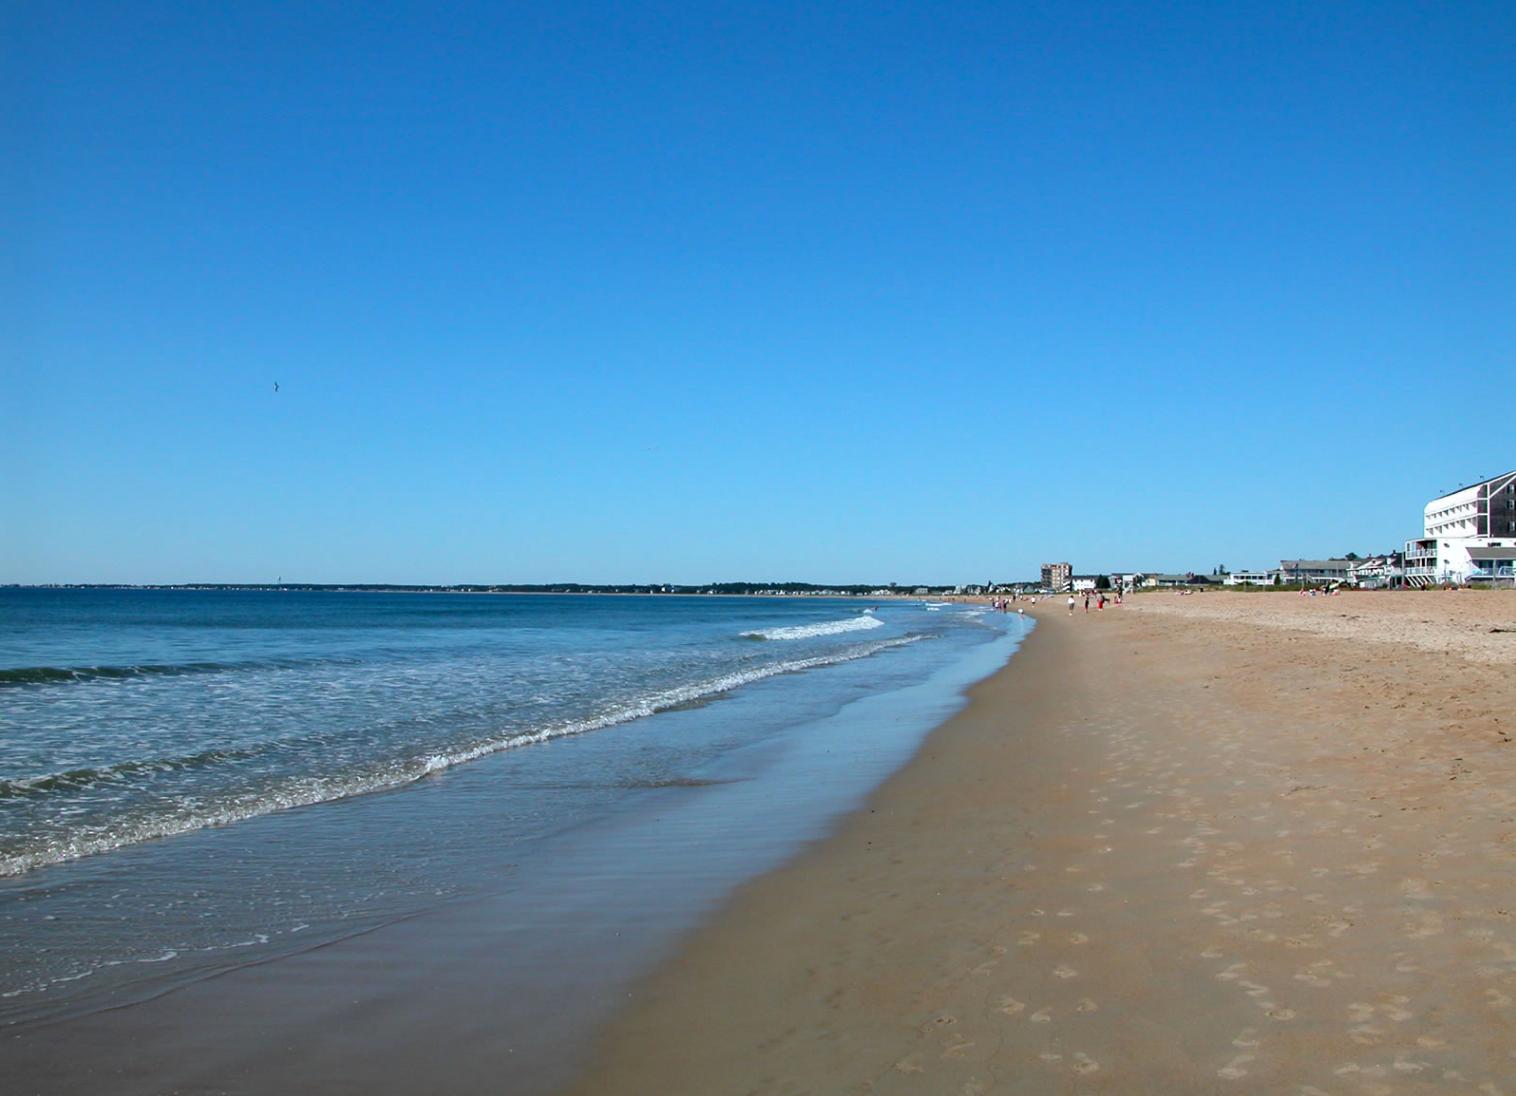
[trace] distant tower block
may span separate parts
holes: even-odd
[[[1072,565],[1066,561],[1056,563],[1044,563],[1041,568],[1041,580],[1043,586],[1057,592],[1062,592],[1071,588],[1072,584]]]

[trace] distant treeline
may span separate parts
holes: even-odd
[[[46,588],[95,589],[169,589],[226,591],[253,590],[276,591],[434,593],[696,594],[719,595],[792,594],[840,594],[863,597],[884,590],[892,593],[911,594],[921,591],[935,595],[950,593],[955,587],[950,585],[847,584],[839,585],[798,582],[724,582],[699,585],[657,584],[594,584],[572,583],[528,584],[462,584],[440,585],[369,583],[193,583],[136,585],[126,584],[47,584]]]

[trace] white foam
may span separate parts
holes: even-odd
[[[744,632],[743,637],[770,640],[795,640],[874,629],[883,626],[883,621],[868,612],[841,620]]]

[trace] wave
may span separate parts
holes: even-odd
[[[233,823],[276,812],[397,788],[491,754],[619,725],[731,691],[763,679],[852,661],[929,638],[920,634],[882,640],[828,655],[783,661],[657,692],[597,716],[476,741],[450,750],[377,763],[342,774],[301,776],[278,787],[236,794],[218,804],[206,806],[201,798],[179,803],[165,811],[137,818],[113,819],[94,829],[77,831],[37,848],[0,853],[0,877],[17,875],[42,867],[106,852],[125,846]],[[173,762],[131,762],[101,770],[81,770],[35,778],[38,782],[54,781],[56,790],[78,781],[120,778],[109,774],[140,764],[143,771],[214,763],[212,752]]]
[[[86,767],[29,777],[0,779],[0,800],[28,798],[38,798],[51,793],[62,793],[84,790],[104,784],[121,782],[140,776],[213,767],[217,764],[255,756],[256,751],[244,748],[210,750],[188,755],[156,759],[123,761],[109,766]]]
[[[0,669],[0,688],[23,686],[83,682],[95,680],[116,680],[158,675],[176,676],[184,674],[209,673],[239,668],[236,664],[205,662],[167,665],[91,666],[75,667],[25,667]]]
[[[94,681],[114,681],[156,677],[219,673],[250,670],[295,668],[317,662],[340,662],[348,660],[335,658],[314,659],[274,659],[234,662],[194,662],[170,664],[17,667],[0,669],[0,689],[33,686],[87,683]]]
[[[767,640],[794,640],[859,631],[871,630],[883,626],[883,621],[868,612],[841,620],[752,631],[741,633],[744,638]]]

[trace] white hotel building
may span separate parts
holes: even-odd
[[[1418,586],[1511,578],[1516,561],[1516,470],[1438,497],[1425,505],[1423,537],[1406,542],[1404,565],[1407,585]]]

